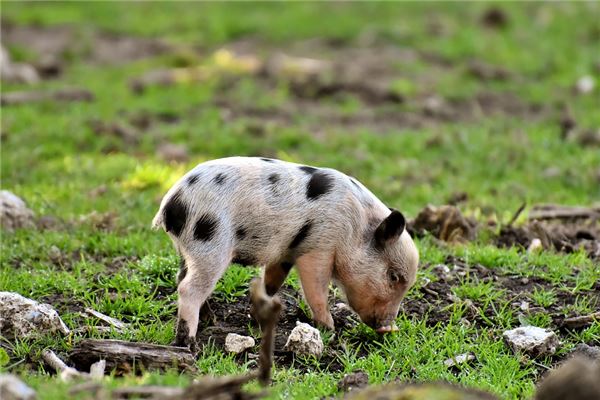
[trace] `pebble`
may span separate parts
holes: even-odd
[[[324,349],[324,345],[319,330],[306,323],[297,322],[295,327],[290,334],[284,348],[298,355],[306,355],[319,357],[322,353]]]
[[[228,333],[225,339],[225,343],[224,347],[227,352],[237,354],[241,353],[255,346],[255,339],[249,336],[245,336],[234,333]]]
[[[452,367],[462,364],[467,363],[467,362],[475,359],[474,355],[470,353],[464,353],[455,356],[444,361],[444,365],[449,368]]]
[[[11,374],[0,374],[0,398],[3,400],[34,400],[36,397],[36,393],[33,389],[29,387],[16,376]]]
[[[503,337],[511,348],[516,352],[522,352],[535,357],[540,356],[550,355],[555,353],[557,348],[560,343],[556,334],[549,330],[533,326],[524,326],[503,332]]]
[[[70,331],[61,319],[56,311],[49,304],[42,304],[13,292],[0,292],[0,335],[10,338],[18,337],[19,339],[34,337],[51,332],[60,332],[65,335],[69,335]]]
[[[595,81],[593,77],[588,75],[587,75],[578,79],[575,87],[578,93],[582,94],[586,94],[591,93],[594,89],[595,85]]]

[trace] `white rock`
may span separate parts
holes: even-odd
[[[542,249],[543,251],[543,245],[540,239],[538,238],[534,238],[528,247],[527,252],[530,253],[536,253],[541,251]]]
[[[33,226],[33,213],[26,205],[24,201],[17,196],[10,192],[3,189],[0,193],[0,226],[4,229],[12,231],[17,228]]]
[[[5,400],[32,400],[36,398],[36,392],[28,386],[17,377],[11,374],[0,374],[0,399]]]
[[[528,311],[530,307],[529,308],[529,303],[526,301],[521,301],[519,308],[523,311]]]
[[[560,343],[556,334],[549,330],[533,326],[524,326],[503,332],[503,336],[511,348],[516,352],[522,352],[533,356],[550,355],[555,353],[557,347]]]
[[[578,79],[577,83],[576,84],[576,89],[578,93],[585,94],[592,92],[595,86],[595,81],[593,77],[591,76],[587,75]]]
[[[246,350],[255,346],[255,341],[252,337],[240,335],[233,333],[228,333],[225,339],[225,350],[228,352],[238,354],[243,352]]]
[[[444,365],[449,368],[455,366],[462,364],[475,359],[474,355],[470,353],[464,353],[455,356],[444,361]]]
[[[68,335],[70,331],[61,319],[56,311],[49,304],[42,304],[30,299],[24,297],[17,293],[9,292],[0,292],[0,335],[11,338],[17,337],[21,338],[38,336],[50,332],[59,332]]]
[[[441,274],[448,274],[452,271],[451,270],[447,265],[443,264],[436,264],[433,269]]]
[[[318,357],[323,353],[324,345],[319,330],[306,323],[296,322],[296,326],[291,332],[285,345],[285,348],[299,355],[312,355]]]
[[[8,53],[4,47],[0,45],[0,77],[2,81],[31,84],[36,83],[41,79],[35,68],[30,65],[22,63],[13,63]]]

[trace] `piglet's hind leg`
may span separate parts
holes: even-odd
[[[204,265],[200,266],[199,263],[191,263],[187,262],[188,270],[178,286],[178,318],[174,346],[188,347],[194,352],[197,348],[196,339],[195,339],[198,326],[200,309],[214,289],[218,280],[222,276],[228,265],[226,261],[208,268]]]

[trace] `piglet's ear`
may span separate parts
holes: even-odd
[[[393,209],[389,209],[393,212],[384,220],[383,220],[376,230],[374,234],[375,243],[377,247],[382,248],[390,241],[398,239],[404,230],[406,223],[404,216],[400,211]]]

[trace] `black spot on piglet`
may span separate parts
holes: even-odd
[[[263,161],[268,162],[275,162],[275,160],[268,158],[259,158]]]
[[[217,222],[214,218],[207,214],[203,214],[196,223],[194,230],[194,238],[197,240],[206,241],[211,240],[214,235],[216,230]]]
[[[216,184],[221,185],[225,182],[226,178],[226,177],[224,174],[220,173],[218,174],[217,174],[213,180]]]
[[[241,227],[240,227],[236,229],[236,237],[240,240],[244,239],[245,238],[247,233],[245,228]]]
[[[313,167],[307,166],[302,166],[298,168],[307,174],[312,175],[317,169]]]
[[[288,262],[282,262],[281,265],[282,270],[286,273],[289,273],[293,266],[293,264]]]
[[[313,200],[316,199],[330,191],[333,185],[332,178],[327,174],[325,172],[317,171],[311,177],[308,183],[306,195],[309,200]]]
[[[271,184],[276,184],[279,180],[279,175],[275,173],[269,175],[268,179]]]
[[[291,242],[289,246],[290,249],[298,247],[307,237],[312,226],[312,222],[308,221],[302,226]]]
[[[199,177],[199,175],[197,174],[193,175],[192,175],[187,178],[187,183],[188,185],[192,185],[198,181]]]
[[[181,192],[176,192],[171,198],[164,207],[165,230],[176,236],[180,235],[186,223],[187,215],[187,207],[181,198]]]
[[[256,259],[249,254],[238,254],[233,258],[231,262],[237,264],[244,266],[252,266],[257,264],[257,263]]]

